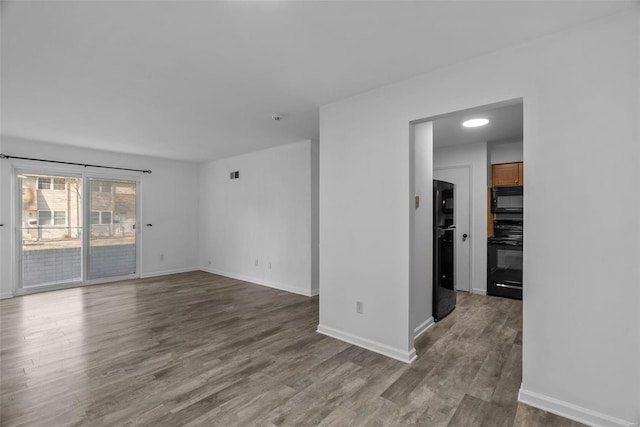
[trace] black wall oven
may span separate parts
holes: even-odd
[[[499,215],[502,217],[494,219],[494,236],[488,239],[488,272],[487,293],[491,295],[522,299],[523,241],[523,224],[522,215]]]
[[[495,237],[488,240],[488,272],[487,295],[500,296],[518,299],[522,299],[522,286],[523,244],[522,239],[517,239],[506,237]]]
[[[523,186],[513,186],[511,187],[496,187],[492,188],[492,202],[491,211],[494,213],[523,213]]]

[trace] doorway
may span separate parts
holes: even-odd
[[[97,283],[135,277],[139,265],[137,224],[138,212],[138,181],[132,177],[122,178],[93,176],[44,170],[32,170],[22,169],[15,172],[16,190],[16,214],[19,231],[16,235],[17,288],[16,293],[21,294]]]
[[[412,121],[410,131],[411,168],[410,172],[410,194],[413,200],[410,212],[410,314],[410,321],[414,339],[432,325],[433,281],[433,252],[430,244],[433,240],[432,227],[431,179],[456,183],[456,206],[463,209],[455,209],[456,223],[456,243],[454,279],[455,289],[479,295],[487,295],[488,241],[494,228],[494,218],[492,214],[490,194],[492,164],[523,161],[523,99],[505,101]],[[465,122],[478,118],[486,118],[485,126],[465,126]],[[467,213],[461,218],[457,216],[462,212]]]

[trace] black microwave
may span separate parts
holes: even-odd
[[[523,213],[523,186],[512,186],[510,187],[496,187],[492,188],[492,194],[491,211],[494,213]]]

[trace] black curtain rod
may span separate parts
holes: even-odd
[[[88,167],[100,168],[120,170],[139,172],[150,174],[153,172],[150,170],[144,170],[107,166],[79,163],[61,161],[22,157],[7,155],[3,153],[0,153],[0,159],[17,159],[35,161],[52,163],[61,164],[74,165]]]

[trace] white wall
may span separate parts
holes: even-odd
[[[323,144],[320,155],[320,329],[380,351],[408,356],[412,351],[409,294],[412,184],[409,121],[510,99],[524,98],[524,159],[526,166],[524,274],[523,400],[545,408],[558,407],[561,412],[598,424],[606,424],[606,415],[631,422],[640,420],[640,311],[638,305],[640,298],[640,192],[639,98],[638,9],[628,12],[535,41],[521,47],[503,50],[322,107],[320,129]],[[611,210],[601,196],[625,202],[611,221]],[[354,306],[356,300],[364,301],[365,314],[356,316]]]
[[[415,185],[413,193],[421,198],[417,210],[414,203],[410,211],[414,215],[413,230],[410,237],[413,237],[414,255],[412,260],[413,264],[413,276],[410,280],[410,305],[411,321],[410,332],[415,338],[433,324],[432,310],[433,274],[432,252],[433,236],[433,122],[427,122],[414,125],[414,165]]]
[[[312,259],[312,169],[312,160],[317,158],[317,142],[305,141],[207,163],[200,166],[200,266],[208,271],[306,295],[317,294],[317,279],[312,277],[313,264]],[[232,180],[228,176],[231,171],[240,171],[240,178]]]
[[[487,270],[487,143],[481,142],[473,144],[458,145],[447,147],[435,148],[433,154],[433,168],[442,168],[469,165],[471,177],[471,201],[470,230],[471,252],[471,289],[473,293],[486,294]]]
[[[142,224],[152,223],[153,227],[142,227],[141,232],[141,270],[139,274],[143,277],[197,269],[196,256],[198,233],[197,227],[198,209],[198,181],[197,166],[193,163],[80,148],[56,144],[2,136],[2,152],[9,155],[141,169],[151,169],[154,173],[141,175],[142,215]],[[102,174],[121,174],[126,173],[111,170],[58,165],[12,159],[0,160],[0,198],[1,202],[0,221],[6,225],[2,229],[1,251],[3,255],[12,253],[13,242],[11,200],[13,196],[11,175],[13,167],[45,168],[65,168],[71,171],[90,171]],[[14,264],[11,256],[2,256],[0,260],[0,295],[9,296],[13,290],[12,275]],[[160,260],[160,254],[164,254],[164,260]]]
[[[319,292],[319,158],[320,152],[319,141],[313,139],[311,142],[310,168],[311,174],[311,259],[311,293],[315,294]]]
[[[523,141],[516,141],[514,142],[503,142],[499,143],[493,142],[488,144],[488,156],[490,164],[506,163],[523,161]]]

